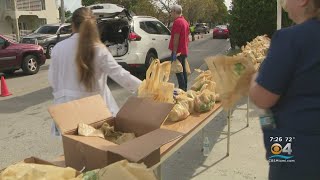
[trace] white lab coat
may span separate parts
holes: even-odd
[[[137,90],[141,82],[139,79],[133,76],[119,65],[108,50],[103,44],[95,46],[95,58],[94,58],[96,86],[94,88],[93,92],[87,92],[84,85],[79,83],[78,76],[78,72],[76,62],[76,57],[79,35],[80,34],[76,33],[69,38],[57,44],[52,51],[48,77],[49,83],[53,88],[54,104],[59,104],[89,96],[99,94],[103,97],[111,113],[115,116],[119,110],[119,108],[107,84],[107,77],[109,76],[120,85],[133,93]],[[51,131],[53,135],[60,135],[53,123]]]

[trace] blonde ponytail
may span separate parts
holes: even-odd
[[[95,68],[94,64],[95,54],[95,44],[101,43],[97,27],[95,18],[90,9],[84,7],[76,10],[73,15],[72,19],[74,27],[79,30],[79,38],[78,47],[76,55],[76,62],[78,70],[78,76],[80,83],[83,83],[87,91],[92,92],[96,84],[95,75]]]

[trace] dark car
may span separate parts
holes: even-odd
[[[210,28],[204,23],[198,23],[197,25],[196,23],[195,30],[196,35],[197,34],[204,33],[205,34],[210,33]]]
[[[59,42],[70,37],[72,33],[72,29],[71,24],[65,23],[67,24],[54,24],[44,25],[39,28],[33,32],[33,33],[23,37],[21,40],[21,43],[33,44],[37,44],[43,47],[44,50],[46,54],[47,58],[50,58],[53,47]]]
[[[219,38],[226,39],[230,38],[230,32],[227,26],[225,25],[218,25],[220,26],[216,26],[213,30],[213,39]]]
[[[38,72],[41,65],[45,64],[46,60],[46,59],[43,48],[42,47],[38,45],[24,44],[20,44],[13,41],[1,35],[0,36],[0,72],[6,73],[9,74],[14,73],[16,70],[21,69],[27,74],[32,75],[30,74],[35,74]]]

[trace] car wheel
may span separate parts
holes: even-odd
[[[149,52],[146,57],[145,66],[146,64],[146,68],[147,70],[153,60],[157,59],[157,57],[153,52]]]
[[[6,70],[2,72],[5,74],[10,74],[8,75],[15,74],[13,73],[17,70]]]
[[[51,58],[51,55],[54,45],[52,44],[48,46],[47,49],[46,55],[48,59]]]
[[[40,67],[39,66],[37,59],[37,57],[33,55],[28,55],[24,58],[23,62],[22,67],[23,72],[29,75],[36,74],[39,70]]]

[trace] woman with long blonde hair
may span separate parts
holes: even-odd
[[[104,98],[109,108],[113,115],[116,115],[119,109],[115,100],[112,95],[107,83],[107,78],[109,75],[112,79],[123,87],[132,92],[136,91],[141,82],[140,80],[133,76],[119,65],[105,46],[101,43],[95,17],[90,9],[85,7],[77,9],[73,14],[72,21],[73,36],[57,44],[52,51],[52,57],[49,72],[49,82],[53,89],[54,103],[59,104],[89,96],[99,94]],[[52,127],[52,132],[58,135],[60,134],[55,126]]]
[[[320,114],[320,0],[283,0],[282,5],[296,25],[288,28],[284,28],[276,32],[273,36],[267,57],[262,64],[259,71],[252,79],[249,95],[252,101],[261,109],[266,109],[268,113],[260,117],[264,138],[265,147],[270,168],[269,171],[269,179],[274,180],[292,179],[303,180],[320,180]]]

